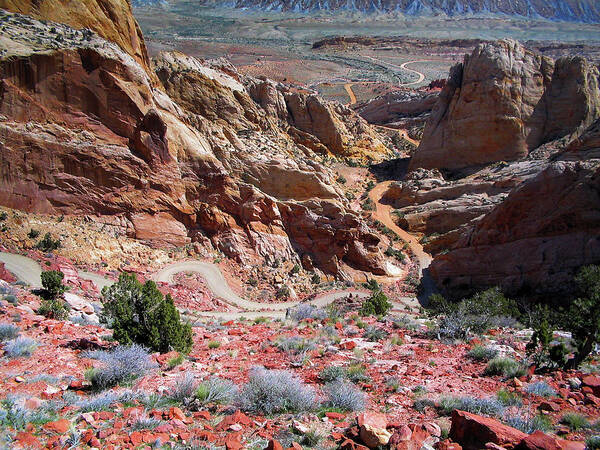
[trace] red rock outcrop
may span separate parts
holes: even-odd
[[[503,424],[495,419],[480,416],[463,411],[456,410],[452,412],[452,423],[450,433],[450,438],[457,442],[466,450],[477,450],[485,447],[485,444],[490,442],[498,445],[505,446],[514,447],[520,443],[527,435],[519,430]]]
[[[423,168],[456,169],[524,158],[533,150],[546,142],[567,136],[572,139],[585,130],[600,114],[599,69],[580,57],[562,58],[555,62],[550,59],[531,52],[515,41],[503,40],[496,43],[478,45],[471,55],[466,55],[463,63],[452,67],[446,87],[442,91],[425,128],[422,141],[410,163],[410,169]]]
[[[3,26],[11,29],[10,37],[0,54],[0,159],[0,204],[27,211],[63,214],[87,214],[121,216],[125,228],[135,236],[158,245],[183,245],[193,240],[210,243],[215,248],[241,261],[294,259],[313,262],[322,270],[343,277],[343,264],[376,273],[385,273],[378,237],[372,234],[358,215],[348,210],[344,199],[333,185],[331,172],[314,161],[314,152],[297,145],[232,75],[196,61],[173,58],[158,67],[166,88],[159,87],[141,64],[116,45],[92,33],[87,34],[61,24],[41,22],[2,12]],[[64,38],[56,41],[56,32]]]

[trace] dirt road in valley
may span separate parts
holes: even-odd
[[[374,202],[376,209],[372,214],[373,218],[378,220],[393,231],[402,239],[406,242],[417,259],[419,264],[419,272],[422,277],[423,270],[429,266],[432,260],[431,256],[423,250],[423,248],[418,239],[396,225],[392,218],[391,214],[393,208],[389,205],[381,203],[382,198],[389,186],[394,181],[386,181],[376,185],[369,193],[370,199]]]
[[[347,104],[348,106],[353,105],[357,103],[357,100],[355,95],[352,89],[353,84],[351,83],[347,83],[343,85],[350,99],[349,103]]]

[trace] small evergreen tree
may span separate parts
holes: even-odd
[[[388,300],[387,296],[381,291],[375,291],[372,296],[368,298],[362,303],[360,311],[361,315],[366,316],[371,315],[382,316],[386,314],[392,307],[391,303]]]
[[[192,346],[192,331],[190,323],[183,323],[170,295],[163,296],[153,281],[148,281],[142,285],[137,279],[135,275],[122,273],[118,282],[109,287],[105,287],[102,292],[104,299],[101,320],[112,328],[115,339],[122,344],[138,343],[151,349],[163,353],[174,350],[184,353],[188,353]]]
[[[45,271],[41,273],[41,280],[44,292],[44,297],[50,299],[55,299],[63,294],[68,288],[62,282],[64,278],[64,273],[60,271]]]
[[[575,342],[576,347],[575,356],[567,363],[570,367],[577,368],[590,354],[593,350],[596,343],[600,342],[600,266],[596,265],[582,267],[575,279],[580,291],[581,297],[573,301],[564,320],[567,325],[566,329],[572,333],[572,337]]]

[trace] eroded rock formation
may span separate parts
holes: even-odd
[[[510,161],[524,158],[534,149],[547,142],[564,137],[575,138],[600,115],[599,69],[580,57],[562,58],[555,62],[550,59],[531,52],[515,41],[503,40],[493,44],[481,44],[459,64],[451,69],[450,76],[426,125],[422,141],[410,164],[411,169],[421,168],[460,169],[502,161]]]
[[[295,259],[342,277],[344,264],[378,274],[386,273],[379,240],[357,214],[351,212],[335,186],[330,171],[316,162],[311,148],[297,144],[279,112],[254,101],[233,69],[227,70],[176,54],[164,55],[156,62],[158,76],[146,69],[144,51],[141,58],[91,32],[80,31],[57,23],[44,23],[19,15],[2,12],[3,26],[11,29],[1,48],[0,147],[1,168],[0,203],[27,211],[70,214],[93,214],[113,223],[116,216],[130,234],[158,245],[182,245],[194,241],[211,246],[240,261]],[[330,141],[305,131],[322,145],[325,152],[343,151],[361,157],[355,141],[334,138]],[[325,115],[346,127],[357,122],[374,141],[378,136],[352,112],[343,117],[327,104]],[[365,150],[375,142],[365,138]]]

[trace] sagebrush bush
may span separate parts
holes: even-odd
[[[353,384],[341,379],[336,379],[325,386],[324,391],[326,395],[326,399],[325,406],[346,411],[359,411],[364,410],[366,402],[364,393]]]
[[[38,342],[33,339],[28,337],[21,336],[11,340],[7,341],[4,346],[4,350],[9,358],[26,357],[31,356],[38,346]]]
[[[165,353],[171,350],[175,350],[181,353],[188,353],[192,346],[192,329],[190,323],[183,323],[170,295],[164,296],[158,289],[154,282],[148,281],[143,285],[139,282],[134,274],[121,274],[117,283],[103,289],[104,307],[101,317],[102,321],[110,325],[113,330],[114,338],[122,344],[128,344],[135,343],[146,346],[154,351]]]
[[[344,368],[337,366],[328,366],[319,372],[318,377],[321,380],[327,383],[335,380],[342,379],[346,377],[346,371]]]
[[[502,389],[497,392],[496,397],[499,402],[503,405],[508,407],[513,406],[522,406],[522,401],[521,397],[517,394],[509,391],[505,389]]]
[[[25,408],[19,398],[13,395],[10,395],[0,401],[0,428],[4,429],[9,428],[19,431],[25,429],[28,424],[42,424],[56,419],[56,414],[42,408],[32,410]]]
[[[299,322],[303,320],[308,319],[322,320],[328,317],[327,311],[307,303],[301,303],[293,308],[288,309],[286,313],[286,317],[292,320]]]
[[[549,385],[545,382],[541,381],[539,382],[533,383],[526,386],[525,391],[528,393],[533,394],[544,397],[552,397],[557,395],[556,391]]]
[[[234,383],[229,380],[216,377],[213,377],[201,382],[198,386],[195,392],[195,398],[202,404],[208,404],[212,403],[219,404],[228,404],[234,401],[238,393],[238,388]]]
[[[552,423],[549,417],[542,415],[536,415],[532,417],[524,417],[517,416],[505,418],[505,422],[510,426],[519,430],[525,433],[530,434],[536,431],[540,431],[547,432],[552,429]]]
[[[4,341],[16,338],[19,334],[20,330],[17,326],[7,323],[0,323],[0,342],[4,342]]]
[[[371,379],[366,372],[366,367],[362,364],[351,364],[346,370],[346,378],[355,383],[365,382],[369,382]]]
[[[278,349],[287,353],[298,354],[304,353],[312,350],[316,348],[316,344],[313,340],[307,339],[297,336],[293,336],[289,337],[282,337],[278,339],[274,344]]]
[[[198,384],[195,379],[194,376],[188,373],[184,376],[176,380],[174,385],[169,392],[168,396],[172,400],[176,402],[183,403],[187,403],[192,400],[195,396]]]
[[[242,387],[239,397],[239,403],[241,408],[252,413],[269,415],[281,413],[306,411],[312,409],[315,405],[315,392],[311,387],[306,385],[292,372],[280,370],[268,370],[262,367],[256,367],[250,370],[249,381]]]
[[[89,358],[95,359],[103,363],[102,367],[92,370],[88,376],[94,388],[100,390],[106,389],[124,383],[128,383],[145,374],[147,371],[156,366],[152,361],[148,352],[142,347],[136,344],[128,346],[121,345],[109,351],[100,350],[96,351],[86,352],[85,356]]]
[[[485,399],[466,396],[461,397],[442,397],[438,403],[438,410],[444,415],[450,415],[453,410],[460,410],[479,415],[492,416],[500,416],[504,410],[504,406],[496,399]]]
[[[382,340],[386,338],[389,334],[383,329],[372,325],[366,327],[363,333],[363,338],[371,342],[377,342]]]
[[[485,375],[501,375],[508,378],[520,377],[524,375],[526,371],[522,364],[515,360],[511,358],[505,357],[498,357],[489,361],[487,366],[485,370]]]
[[[469,298],[464,299],[456,303],[449,302],[438,294],[431,296],[429,300],[429,314],[439,317],[437,334],[440,338],[453,339],[465,339],[471,334],[481,334],[494,327],[504,326],[508,323],[514,325],[515,321],[506,319],[512,317],[518,318],[520,315],[515,301],[505,297],[499,288],[492,288],[480,292]]]
[[[490,347],[480,345],[476,345],[468,352],[468,356],[473,359],[479,361],[488,361],[497,357],[499,352],[495,349]]]

